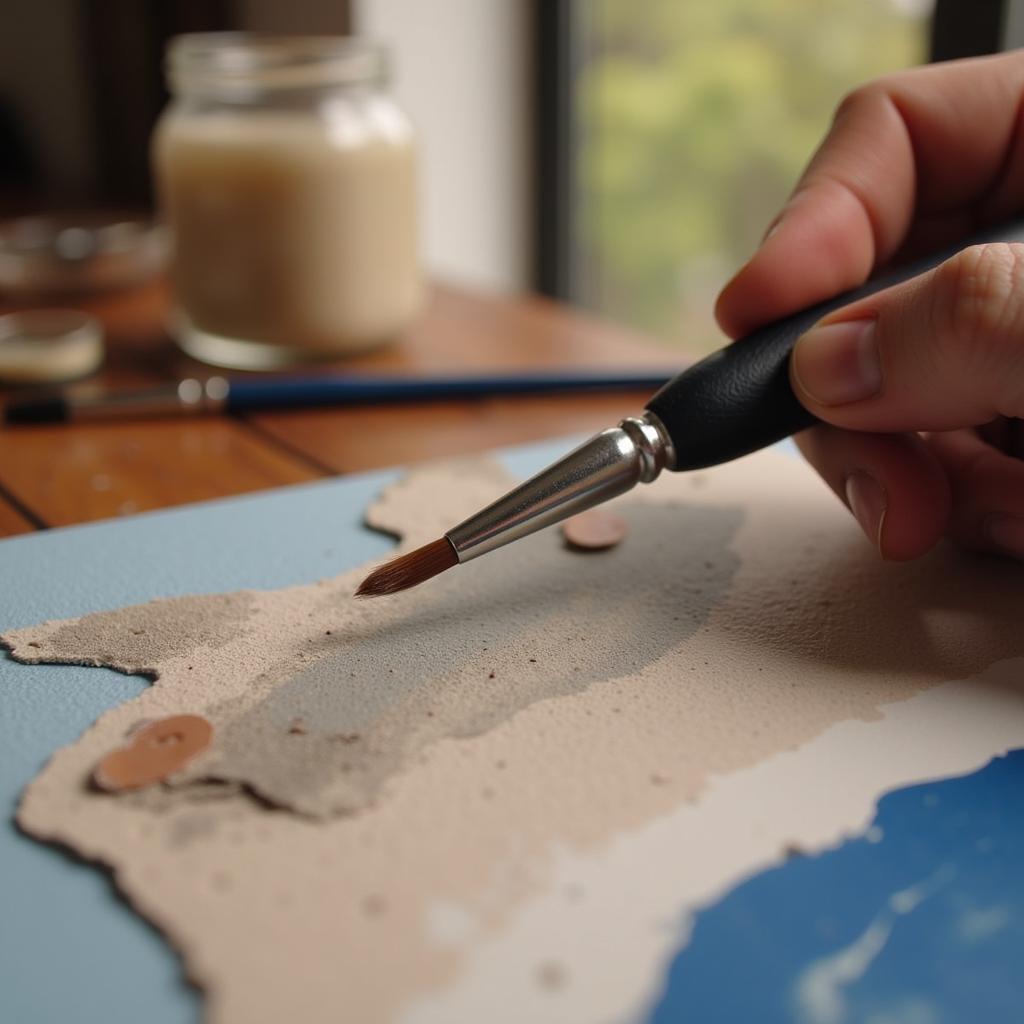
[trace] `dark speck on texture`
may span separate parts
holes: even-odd
[[[537,971],[537,980],[540,987],[546,990],[555,991],[564,987],[567,981],[567,972],[563,965],[554,961],[546,961],[539,965]]]

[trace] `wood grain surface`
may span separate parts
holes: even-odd
[[[0,496],[0,536],[11,536],[31,532],[37,527],[18,511],[4,498]]]
[[[642,407],[648,392],[598,395],[512,397],[266,413],[244,417],[221,416],[26,427],[0,427],[0,536],[254,491],[330,475],[406,463],[599,429]],[[679,354],[635,333],[541,298],[492,296],[435,285],[417,323],[406,335],[377,352],[309,369],[303,372],[381,372],[409,374],[602,367],[672,369],[683,362]],[[171,302],[166,285],[158,284],[72,303],[99,316],[107,332],[108,359],[96,382],[115,387],[147,386],[180,378],[221,372],[191,360],[176,349],[165,329]],[[8,302],[0,312],[21,308]],[[0,391],[0,402],[14,393]]]

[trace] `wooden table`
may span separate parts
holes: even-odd
[[[603,427],[640,408],[648,392],[604,395],[516,397],[193,418],[7,428],[0,427],[0,537],[258,490],[344,473],[470,452]],[[390,348],[323,369],[406,373],[575,367],[666,367],[681,357],[624,328],[613,327],[561,305],[535,297],[495,297],[437,285],[418,324]],[[107,329],[108,359],[99,379],[114,386],[134,386],[215,372],[178,352],[163,330],[170,299],[165,284],[157,283],[134,291],[73,303],[98,315]]]

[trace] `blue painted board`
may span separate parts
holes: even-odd
[[[106,670],[68,666],[22,666],[0,652],[0,991],[0,1022],[102,1022],[106,1024],[181,1024],[199,1019],[200,998],[180,981],[180,965],[161,937],[118,899],[105,875],[18,833],[12,819],[20,792],[57,748],[73,742],[101,713],[141,692],[147,682]],[[160,597],[254,588],[277,588],[332,576],[386,554],[395,542],[362,526],[364,510],[398,471],[388,471],[296,486],[260,494],[36,534],[0,541],[0,631],[137,603]],[[516,475],[526,475],[567,450],[572,439],[506,452],[501,461]]]
[[[1024,981],[1017,967],[1024,955],[1024,753],[1016,752],[966,777],[909,788],[884,797],[878,813],[881,841],[853,840],[817,858],[799,858],[749,879],[699,916],[691,940],[671,964],[651,1021],[903,1022],[913,1024],[1020,1020]],[[104,875],[17,833],[11,821],[18,795],[54,750],[75,740],[104,710],[135,695],[146,682],[109,671],[68,666],[20,666],[0,656],[0,797],[5,821],[0,828],[0,1021],[182,1024],[200,1019],[200,999],[181,982],[178,962],[161,938],[117,898]],[[162,596],[284,586],[330,576],[386,554],[393,541],[361,527],[363,512],[395,471],[292,487],[269,493],[0,541],[0,630],[132,604]],[[807,973],[835,956],[883,933],[885,942],[848,984],[817,987],[834,1001],[806,1004]],[[565,450],[569,441],[506,452],[502,459],[513,472],[525,476]],[[923,884],[927,891],[910,912],[896,913],[892,901]],[[831,1017],[808,1017],[807,1006],[836,1010]]]

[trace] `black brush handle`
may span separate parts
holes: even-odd
[[[873,279],[863,286],[759,329],[695,364],[668,383],[647,404],[647,409],[656,414],[667,429],[677,452],[676,470],[690,470],[723,463],[768,446],[818,422],[796,399],[789,382],[789,356],[798,337],[828,312],[930,270],[968,245],[991,241],[1024,242],[1024,220],[1017,220],[988,230],[962,242]]]

